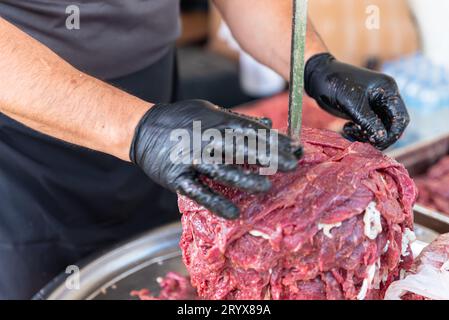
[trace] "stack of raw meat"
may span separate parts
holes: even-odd
[[[184,262],[190,275],[192,283],[201,299],[380,299],[391,282],[399,278],[399,273],[409,269],[413,261],[409,243],[414,240],[412,210],[416,195],[416,188],[403,166],[366,144],[348,142],[335,133],[329,131],[304,128],[302,138],[305,154],[295,172],[271,176],[272,188],[268,194],[252,195],[225,187],[206,180],[212,188],[228,197],[241,209],[241,220],[227,221],[218,217],[189,199],[180,196],[179,205],[182,215],[183,235],[180,243]]]
[[[419,194],[418,203],[424,206],[438,211],[444,213],[449,214],[449,156],[446,156],[428,171],[426,175],[420,177],[415,180],[419,190]]]

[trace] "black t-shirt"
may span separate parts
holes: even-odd
[[[164,56],[172,45],[180,33],[179,12],[179,0],[49,0],[0,0],[0,16],[12,23],[44,44],[79,69],[94,76],[104,79],[109,79],[123,76],[137,71],[149,66]]]

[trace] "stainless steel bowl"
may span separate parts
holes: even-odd
[[[187,274],[181,258],[181,252],[179,246],[179,240],[182,232],[180,223],[176,223],[154,230],[116,247],[107,253],[79,266],[80,270],[79,275],[80,285],[78,290],[72,289],[66,285],[68,274],[62,274],[39,292],[33,299],[63,300],[132,299],[130,292],[137,289],[147,288],[156,294],[159,292],[159,286],[156,280],[160,277],[165,276],[167,272],[172,271],[182,274]]]

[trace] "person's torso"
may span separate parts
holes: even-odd
[[[110,79],[120,77],[140,70],[154,63],[167,53],[180,33],[179,18],[179,0],[107,0],[103,1],[93,0],[0,0],[0,16],[14,24],[54,51],[66,60],[81,70],[94,76],[104,79]]]

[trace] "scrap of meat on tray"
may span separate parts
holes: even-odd
[[[182,216],[183,233],[180,244],[183,254],[183,259],[191,278],[191,282],[201,299],[381,299],[390,283],[411,267],[413,260],[409,243],[414,240],[412,210],[416,195],[415,185],[402,165],[388,158],[367,144],[348,142],[334,132],[304,128],[302,136],[305,153],[296,172],[271,176],[273,187],[269,194],[251,195],[221,186],[209,181],[209,185],[229,198],[241,208],[242,218],[233,222],[216,217],[204,208],[184,197],[179,197],[179,206]]]
[[[271,98],[265,99],[249,105],[236,108],[235,111],[248,115],[258,117],[269,117],[273,122],[273,127],[277,129],[286,129],[288,124],[288,108],[289,98],[287,93],[284,93]],[[341,131],[341,130],[345,122],[346,121],[335,117],[324,111],[317,105],[315,101],[304,95],[303,114],[303,122],[304,126],[312,128],[325,129],[336,131]]]
[[[169,272],[166,277],[157,279],[160,287],[160,291],[157,296],[147,289],[135,290],[131,292],[131,296],[139,298],[141,300],[196,300],[198,297],[195,290],[190,283],[190,279],[188,278],[173,272]]]
[[[449,156],[447,156],[442,159],[423,176],[419,177],[415,180],[419,190],[419,194],[418,203],[424,206],[449,215]]]
[[[389,288],[386,295],[387,299],[418,300],[449,300],[449,233],[441,236],[424,249],[415,261],[405,278],[392,284]]]

